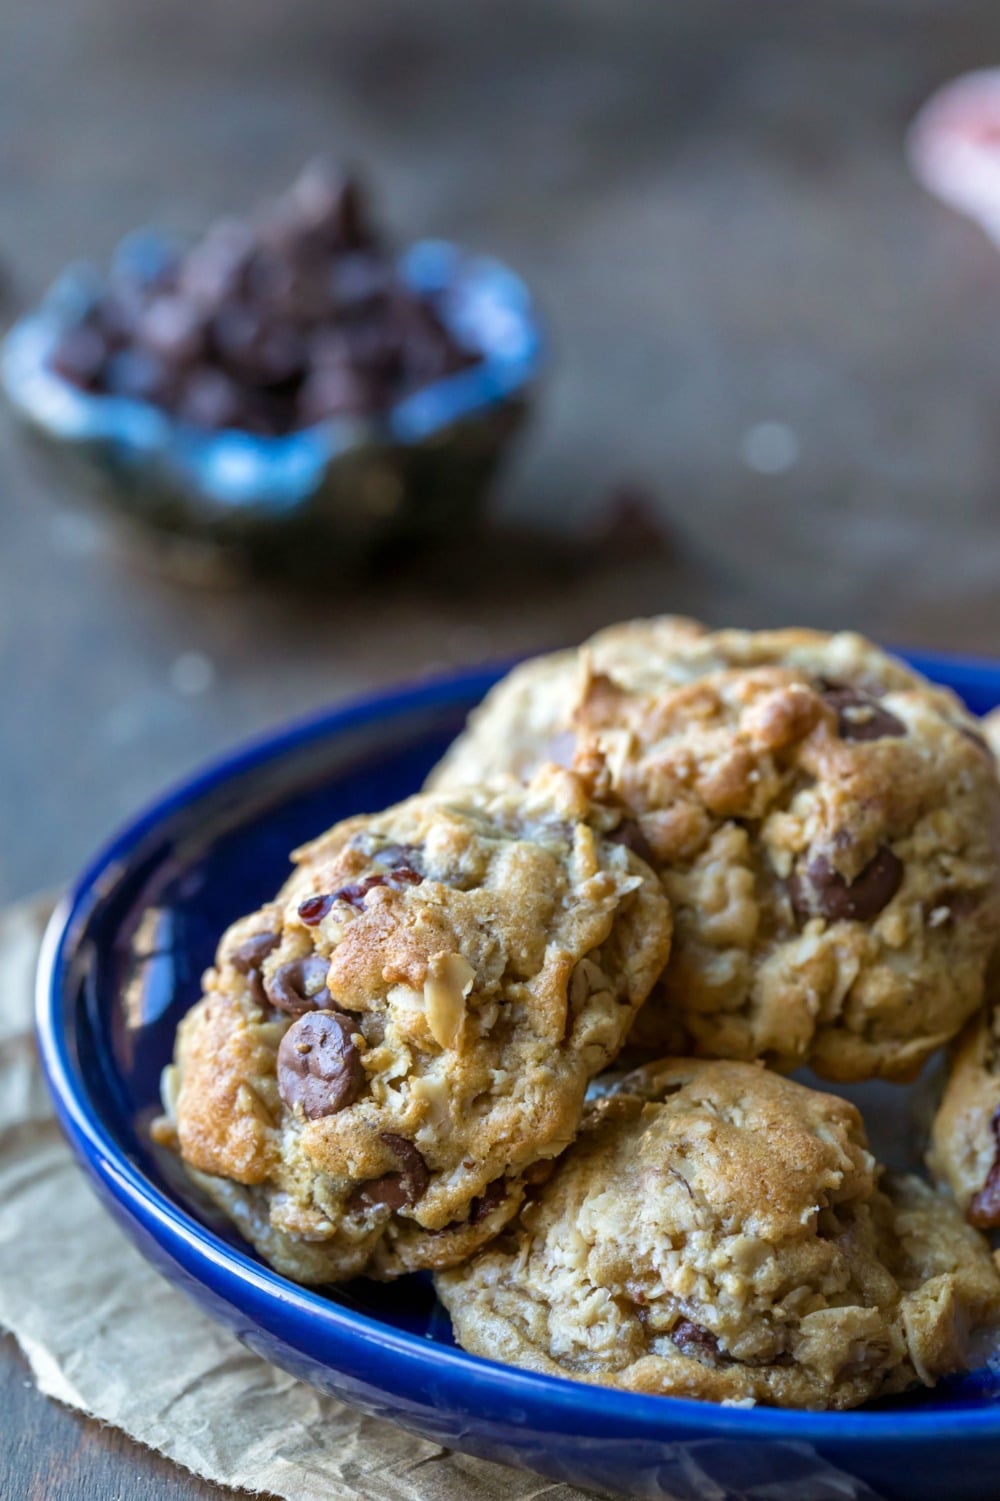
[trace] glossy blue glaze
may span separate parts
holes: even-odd
[[[531,1468],[587,1486],[682,1501],[737,1501],[773,1484],[788,1501],[812,1501],[812,1497],[979,1498],[995,1493],[987,1477],[1000,1456],[1000,1378],[987,1371],[930,1395],[845,1415],[732,1409],[681,1400],[640,1396],[542,1377],[468,1356],[456,1348],[428,1280],[416,1276],[388,1286],[359,1282],[324,1294],[289,1283],[265,1266],[189,1189],[171,1159],[150,1149],[145,1132],[177,1020],[198,994],[199,977],[225,924],[271,895],[286,873],[288,849],[343,815],[380,807],[413,791],[497,673],[479,672],[387,693],[336,710],[247,748],[170,794],[117,837],[94,861],[57,911],[48,933],[39,974],[37,1016],[42,1058],[63,1127],[107,1207],[150,1260],[252,1348],[319,1388],[451,1446]],[[954,685],[978,713],[1000,703],[1000,664],[924,657],[911,659],[931,675]]]

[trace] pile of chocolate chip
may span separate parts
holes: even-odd
[[[358,182],[326,164],[311,164],[287,193],[250,220],[221,219],[184,255],[147,236],[137,236],[121,249],[104,292],[54,348],[52,368],[82,390],[148,401],[201,429],[233,428],[270,437],[286,434],[332,418],[371,416],[426,385],[478,362],[482,355],[457,343],[432,302],[405,285],[372,223]]]

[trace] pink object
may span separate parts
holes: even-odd
[[[960,212],[975,220],[1000,247],[1000,67],[965,73],[936,92],[918,113],[908,132],[906,150],[911,169],[923,187]]]

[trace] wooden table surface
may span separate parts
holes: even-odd
[[[123,550],[98,516],[0,427],[0,901],[60,882],[120,819],[206,757],[285,717],[381,682],[575,637],[613,617],[657,609],[685,610],[719,623],[853,625],[891,641],[1000,653],[1000,258],[976,229],[927,198],[908,177],[901,150],[906,121],[935,85],[962,69],[1000,60],[1000,10],[992,0],[820,0],[812,6],[715,0],[551,0],[411,2],[172,0],[141,8],[122,0],[0,1],[0,252],[20,300],[34,298],[69,257],[103,258],[126,229],[152,220],[185,233],[284,184],[307,156],[324,149],[370,165],[397,235],[443,234],[506,257],[534,286],[550,330],[551,368],[536,422],[497,499],[495,533],[486,543],[407,563],[362,589],[209,591],[173,584]],[[0,1343],[0,1495],[43,1501],[128,1501],[218,1494],[122,1439],[42,1401],[9,1343]],[[662,519],[667,548],[584,547],[611,495],[623,487],[644,492]]]

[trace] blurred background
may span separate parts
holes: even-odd
[[[571,640],[614,618],[664,609],[693,613],[717,624],[855,626],[888,642],[1000,654],[1000,255],[983,233],[921,190],[905,165],[904,132],[925,98],[951,75],[1000,60],[1000,9],[988,0],[819,0],[815,5],[568,0],[462,3],[164,0],[149,8],[114,0],[53,0],[34,8],[0,0],[0,253],[4,321],[35,301],[69,259],[106,261],[126,230],[150,223],[187,235],[280,191],[318,150],[358,165],[396,242],[437,234],[500,257],[527,279],[548,333],[548,359],[534,414],[496,489],[486,534],[412,553],[356,578],[204,586],[167,576],[31,449],[5,413],[0,436],[0,901],[64,880],[119,820],[201,760],[278,721],[381,683]]]

